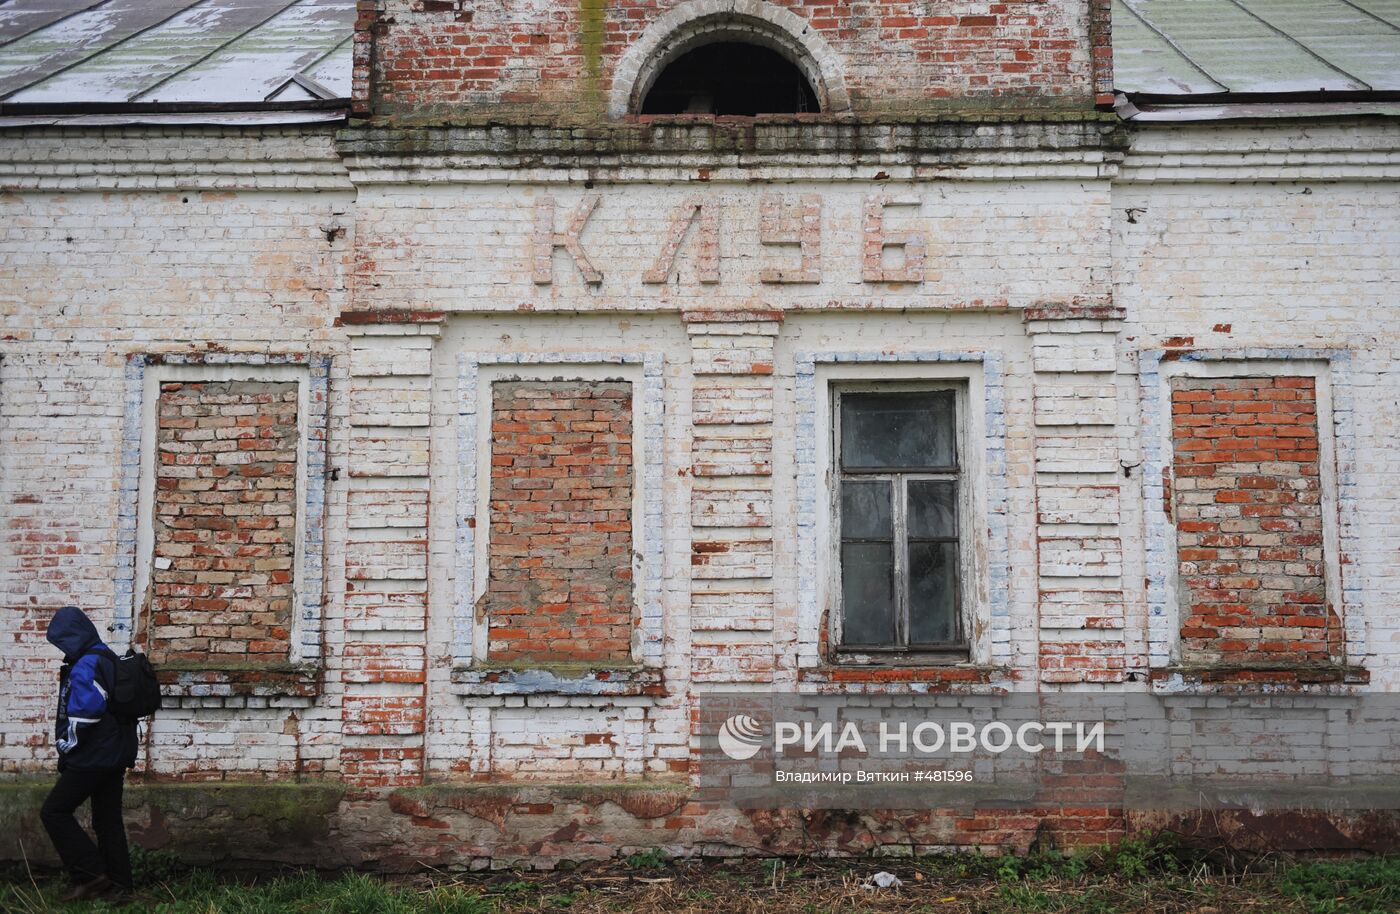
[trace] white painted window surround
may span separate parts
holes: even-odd
[[[1000,354],[976,352],[821,352],[796,354],[798,513],[798,567],[811,572],[800,575],[798,594],[799,664],[808,669],[828,663],[821,650],[822,616],[839,609],[839,536],[833,492],[836,467],[834,391],[847,386],[891,382],[900,385],[954,384],[963,391],[963,501],[966,519],[963,609],[969,648],[959,659],[981,665],[1001,662],[995,645],[1007,645],[1010,627],[1008,589],[1007,497],[1003,392]],[[870,658],[855,655],[843,659],[860,664]],[[918,662],[949,662],[950,657],[929,658]],[[918,655],[900,655],[903,663],[915,661]]]
[[[294,586],[290,663],[319,663],[321,656],[327,401],[330,358],[260,354],[213,353],[209,354],[137,354],[129,357],[126,372],[126,414],[123,432],[116,587],[111,642],[114,649],[125,650],[140,623],[139,611],[146,602],[154,556],[153,516],[157,415],[161,383],[178,381],[199,382],[238,381],[293,382],[298,388]]]
[[[454,618],[454,664],[461,669],[485,662],[488,646],[487,620],[476,618],[475,605],[487,587],[489,543],[490,428],[493,383],[522,380],[553,381],[621,380],[633,384],[633,574],[636,612],[633,640],[633,661],[644,667],[660,666],[664,638],[662,612],[662,556],[663,552],[661,475],[664,443],[662,358],[659,354],[607,353],[463,353],[458,362],[457,466],[456,599]]]
[[[1153,667],[1166,667],[1180,660],[1180,631],[1184,611],[1176,583],[1177,554],[1175,526],[1160,507],[1164,497],[1163,473],[1169,472],[1173,455],[1170,384],[1174,378],[1309,377],[1315,378],[1323,517],[1323,551],[1326,597],[1343,619],[1347,663],[1358,663],[1366,654],[1366,629],[1362,612],[1361,575],[1344,576],[1340,555],[1359,555],[1354,449],[1355,419],[1350,380],[1350,354],[1342,350],[1311,350],[1242,349],[1183,353],[1143,352],[1139,357],[1143,423],[1144,472],[1149,654]]]

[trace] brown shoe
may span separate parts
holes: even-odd
[[[105,894],[117,887],[105,876],[100,876],[89,881],[75,885],[66,893],[60,897],[60,902],[67,903],[95,898]]]

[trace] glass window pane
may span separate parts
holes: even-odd
[[[841,534],[843,539],[892,539],[891,500],[892,482],[885,480],[867,481],[843,481],[841,485]]]
[[[954,395],[952,390],[884,394],[850,393],[841,396],[841,456],[843,467],[897,468],[902,467],[943,467],[956,465]]]
[[[957,537],[957,483],[953,480],[909,480],[907,484],[908,490],[908,535],[911,540],[928,537]]]
[[[957,545],[950,542],[926,542],[909,544],[910,641],[914,644],[958,641],[957,622],[956,585],[958,571]]]
[[[893,645],[895,637],[895,599],[893,583],[893,544],[845,543],[841,548],[842,572],[843,643],[849,645]]]

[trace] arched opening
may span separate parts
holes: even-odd
[[[737,116],[752,116],[763,114],[819,112],[818,95],[801,69],[779,52],[761,45],[732,41],[718,41],[692,49],[669,63],[652,84],[641,105],[640,114],[707,114]]]

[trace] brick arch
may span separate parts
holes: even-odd
[[[688,0],[657,19],[622,55],[615,72],[608,105],[609,116],[620,117],[638,111],[644,98],[664,68],[690,50],[718,41],[735,41],[761,45],[780,53],[798,67],[813,88],[823,113],[847,111],[850,103],[836,54],[807,20],[789,10],[763,0],[735,0],[718,5],[712,0]]]

